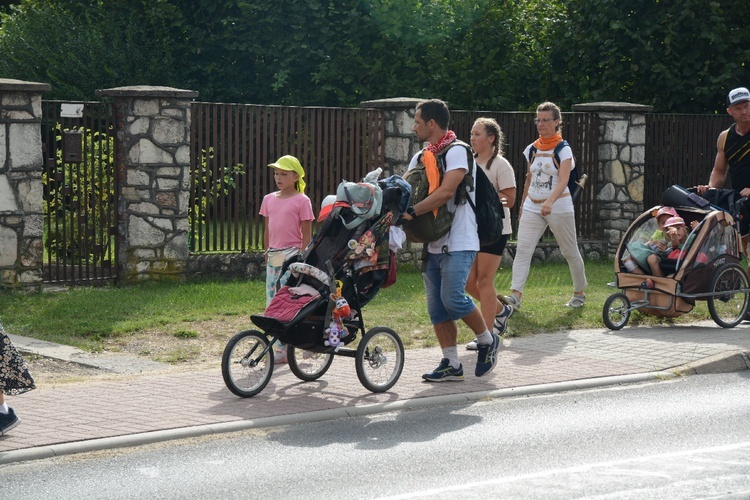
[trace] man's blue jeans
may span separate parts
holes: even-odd
[[[474,302],[466,295],[465,290],[466,281],[477,252],[473,251],[458,251],[446,253],[436,254],[428,253],[428,259],[423,278],[425,285],[428,311],[432,325],[452,320],[456,321],[465,317],[471,313],[475,307]]]

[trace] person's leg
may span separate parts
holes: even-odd
[[[0,390],[0,436],[1,436],[16,427],[21,421],[14,412],[12,408],[8,407],[4,398],[4,392]]]
[[[466,292],[472,297],[477,300],[481,302],[480,291],[478,284],[478,264],[481,253],[478,253],[477,257],[473,263],[468,276],[465,288]]]
[[[584,293],[587,283],[583,259],[578,248],[574,212],[557,214],[550,214],[547,218],[550,228],[553,233],[558,244],[562,255],[567,261],[573,282],[574,294],[580,295]]]
[[[476,252],[450,252],[441,261],[441,300],[451,319],[461,319],[476,335],[478,347],[475,375],[481,377],[494,369],[497,361],[497,353],[500,342],[499,336],[489,331],[480,311],[473,302],[464,292],[465,285],[468,272],[475,257]],[[455,349],[457,329],[454,325],[441,329],[441,345],[445,349]]]
[[[475,266],[478,272],[476,281],[480,304],[481,312],[488,330],[494,322],[495,315],[499,313],[501,308],[501,304],[497,298],[497,292],[495,288],[495,277],[501,261],[501,256],[487,253],[479,252],[475,261]]]
[[[647,261],[651,270],[652,275],[662,277],[660,276],[664,276],[660,264],[660,259],[656,254],[652,254],[647,257]]]
[[[524,210],[519,223],[516,254],[513,262],[511,284],[511,291],[519,297],[519,302],[529,275],[530,267],[534,251],[538,243],[547,227],[547,221],[539,214]]]

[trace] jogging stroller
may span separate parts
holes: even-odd
[[[658,227],[656,215],[661,206],[656,206],[640,215],[631,225],[620,242],[614,261],[616,281],[608,284],[621,289],[606,300],[603,307],[603,320],[608,329],[619,330],[626,325],[632,311],[637,310],[659,317],[676,317],[691,311],[698,300],[707,300],[710,316],[720,326],[731,329],[744,319],[748,310],[748,276],[745,269],[739,264],[742,255],[741,240],[735,217],[744,209],[744,199],[728,207],[732,213],[679,186],[671,186],[663,197],[664,206],[674,207],[689,229],[694,221],[698,223],[688,236],[676,264],[674,273],[663,277],[651,276],[647,258],[653,251],[646,243]]]
[[[382,325],[366,331],[362,314],[363,307],[374,298],[380,289],[395,280],[396,255],[389,249],[390,227],[410,204],[411,187],[397,175],[374,183],[341,183],[337,192],[337,201],[302,255],[286,261],[282,269],[282,277],[288,269],[290,279],[278,291],[264,313],[251,315],[251,320],[261,330],[246,330],[235,335],[226,345],[222,359],[222,374],[227,387],[238,396],[251,397],[262,391],[269,382],[274,369],[274,352],[272,346],[277,341],[287,344],[288,364],[293,374],[303,381],[313,381],[323,376],[332,364],[334,356],[354,357],[357,377],[364,387],[373,392],[388,391],[399,379],[404,363],[404,348],[398,333]],[[348,347],[359,335],[361,339],[356,349]]]

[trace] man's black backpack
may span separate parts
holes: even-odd
[[[573,196],[573,202],[577,201],[580,197],[579,193],[583,187],[583,183],[579,184],[579,169],[577,165],[576,168],[572,169],[568,180],[568,187],[570,195]],[[566,140],[562,140],[555,146],[553,153],[553,161],[558,171],[560,167],[560,158],[559,153],[565,146],[569,146],[569,144]],[[528,160],[530,164],[537,155],[537,148],[532,144],[529,151],[529,156]],[[549,154],[540,154],[537,156],[549,156]]]
[[[477,224],[477,230],[481,247],[496,243],[501,238],[503,230],[504,209],[497,192],[494,186],[485,173],[482,167],[476,164],[476,186],[475,191],[476,205],[472,202],[471,198],[467,196],[468,201],[475,213]],[[465,179],[467,187],[473,185],[470,181],[470,174],[466,174],[469,179]],[[489,168],[492,162],[492,158],[487,166]]]

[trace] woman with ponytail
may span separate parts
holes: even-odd
[[[487,326],[494,325],[496,315],[502,312],[503,306],[498,300],[494,282],[495,276],[500,265],[502,254],[512,231],[509,207],[515,203],[516,195],[515,175],[512,166],[502,155],[503,133],[498,123],[494,119],[482,117],[475,121],[472,128],[470,141],[478,168],[482,168],[496,190],[504,208],[504,216],[503,235],[496,243],[481,247],[472,265],[466,284],[466,291],[480,302],[482,315]],[[472,350],[477,349],[476,339],[467,345],[467,349]],[[498,328],[495,333],[502,336]]]
[[[512,294],[507,297],[508,302],[515,310],[520,308],[522,295],[528,276],[535,247],[549,226],[569,267],[573,282],[573,297],[564,305],[575,308],[583,307],[586,299],[585,290],[587,283],[583,260],[578,249],[573,202],[567,185],[571,171],[576,168],[571,148],[566,146],[559,150],[559,167],[556,163],[554,152],[556,147],[563,139],[561,134],[562,119],[559,107],[550,101],[537,106],[537,117],[534,121],[540,137],[524,150],[524,157],[527,161],[528,171],[525,182],[518,229],[517,250],[513,265],[511,288]],[[535,151],[532,155],[532,145]]]

